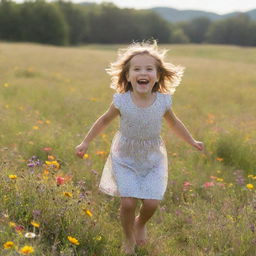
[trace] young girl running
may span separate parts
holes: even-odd
[[[203,143],[194,139],[184,125],[171,110],[172,100],[172,95],[179,84],[183,73],[183,68],[164,61],[166,50],[159,50],[155,40],[153,44],[147,43],[134,43],[120,51],[117,59],[107,71],[112,81],[111,88],[117,90],[113,97],[113,101],[109,108],[93,125],[80,145],[76,146],[76,153],[81,159],[86,152],[91,141],[116,117],[120,115],[120,128],[113,139],[110,153],[105,164],[99,186],[100,190],[108,195],[121,197],[120,217],[125,237],[122,249],[124,253],[133,254],[136,246],[145,245],[147,236],[146,224],[156,210],[166,191],[168,171],[167,155],[165,145],[160,135],[162,118],[164,117],[173,132],[198,150],[203,151],[204,147]],[[142,203],[138,216],[134,217],[138,198]]]

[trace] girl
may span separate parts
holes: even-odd
[[[91,141],[116,117],[120,115],[120,128],[113,140],[110,152],[104,167],[99,187],[101,191],[112,196],[117,196],[121,197],[120,217],[125,237],[122,249],[124,253],[133,254],[136,246],[146,244],[146,224],[156,210],[165,193],[167,182],[168,172],[167,155],[165,145],[160,135],[162,117],[164,117],[173,132],[198,150],[203,151],[203,143],[194,139],[184,125],[171,110],[172,95],[179,84],[183,73],[183,68],[164,61],[166,50],[160,51],[155,40],[153,44],[147,43],[133,43],[127,48],[120,51],[116,62],[112,63],[107,72],[111,77],[112,82],[111,87],[117,91],[109,108],[94,124],[80,145],[76,146],[76,153],[81,159],[86,152]],[[143,201],[138,215],[135,219],[135,211],[138,198]]]

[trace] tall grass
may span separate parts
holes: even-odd
[[[42,256],[100,255],[109,256],[119,256],[122,237],[119,213],[119,198],[108,196],[99,192],[98,187],[102,169],[109,151],[112,139],[118,125],[118,120],[114,121],[104,132],[91,143],[87,158],[82,160],[74,156],[74,147],[81,141],[93,122],[105,111],[110,104],[113,92],[109,88],[109,80],[104,70],[115,57],[118,46],[88,46],[76,48],[55,47],[32,44],[0,43],[0,67],[1,71],[0,90],[0,221],[0,255],[23,255],[25,244],[34,249],[33,255]],[[256,243],[255,232],[256,210],[255,131],[255,72],[256,65],[254,48],[242,48],[229,46],[165,45],[170,51],[167,57],[169,61],[187,67],[184,79],[174,96],[173,110],[189,129],[196,139],[204,141],[207,151],[203,154],[197,152],[172,134],[164,122],[162,135],[166,143],[169,161],[169,177],[167,190],[158,210],[148,224],[149,242],[144,248],[137,248],[138,256],[164,256],[168,255],[177,256],[254,256]],[[36,234],[35,238],[26,238],[28,232]],[[6,249],[8,241],[14,243]],[[68,236],[77,239],[69,241]]]

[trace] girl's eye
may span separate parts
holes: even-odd
[[[138,71],[139,71],[139,68],[136,68],[133,70]]]
[[[154,70],[151,68],[146,69],[149,71],[150,71]]]

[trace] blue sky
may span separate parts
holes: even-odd
[[[252,9],[256,9],[256,0],[241,0],[243,1],[237,0],[104,0],[105,2],[112,2],[120,7],[124,7],[140,9],[153,7],[160,6],[170,7],[182,10],[188,9],[197,10],[201,10],[213,12],[221,14],[227,13],[235,11],[239,11],[244,12]],[[75,3],[82,2],[91,2],[100,3],[104,1],[102,0],[73,0],[71,1]]]

